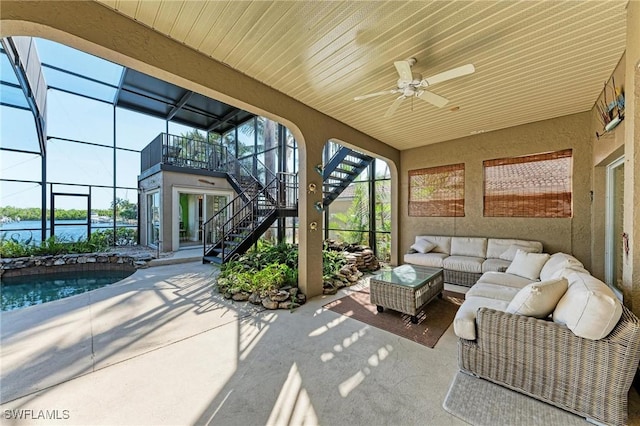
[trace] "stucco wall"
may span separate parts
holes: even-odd
[[[592,217],[592,241],[591,245],[592,265],[590,272],[599,279],[604,280],[605,276],[605,269],[606,203],[606,167],[624,154],[624,140],[626,120],[610,132],[604,133],[602,121],[598,117],[599,112],[595,106],[591,111],[591,136],[593,147],[593,164],[594,168],[592,188],[593,192]],[[625,56],[624,54],[612,75],[617,86],[624,86],[625,78]],[[607,101],[611,102],[613,96],[609,87],[607,91]],[[604,104],[604,93],[597,98],[597,104]],[[600,134],[598,138],[595,133]]]
[[[413,242],[416,235],[426,234],[531,239],[541,241],[546,251],[551,253],[560,251],[572,253],[589,268],[591,263],[590,239],[591,235],[590,191],[592,168],[592,148],[590,134],[590,113],[582,113],[463,138],[401,152],[400,192],[402,232],[400,251],[406,251]],[[486,160],[562,150],[573,148],[573,218],[507,218],[483,217],[483,171],[482,162]],[[465,163],[465,217],[447,218],[408,217],[408,170],[458,163]]]

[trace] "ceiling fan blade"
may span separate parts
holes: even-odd
[[[402,95],[395,100],[388,109],[384,115],[385,118],[391,117],[395,112],[406,97]]]
[[[406,82],[411,82],[413,79],[411,68],[412,62],[407,60],[403,61],[397,61],[393,63],[399,75],[401,81]]]
[[[475,71],[475,67],[471,64],[467,64],[432,76],[425,79],[421,81],[421,86],[425,87],[429,86],[449,80],[455,78],[471,74]]]
[[[421,99],[434,105],[435,106],[440,108],[444,106],[449,102],[448,99],[434,93],[427,91],[421,91],[416,96]]]
[[[391,94],[396,93],[396,90],[386,90],[388,91],[377,92],[369,94],[354,97],[354,101],[355,99],[356,101],[365,99],[382,95]]]

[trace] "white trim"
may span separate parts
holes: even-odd
[[[624,164],[624,156],[622,156],[606,166],[606,184],[605,207],[605,252],[604,256],[605,278],[605,282],[615,291],[619,291],[613,282],[614,268],[614,261],[613,257],[614,249],[614,240],[615,236],[613,232],[614,199],[613,195],[615,190],[614,183],[614,173],[616,168]]]
[[[146,246],[154,248],[159,249],[162,244],[163,236],[163,225],[162,227],[163,220],[162,197],[162,192],[159,187],[157,187],[143,192],[144,206],[145,224],[144,228]],[[159,222],[158,237],[158,244],[150,242],[149,233],[149,227],[151,226],[149,218],[149,197],[156,195],[154,194],[158,194],[158,199],[159,203],[157,207],[158,209]]]

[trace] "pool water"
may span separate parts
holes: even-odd
[[[79,272],[66,272],[2,278],[0,286],[0,311],[9,311],[64,298],[106,286],[121,280],[131,275],[132,271],[81,271]]]

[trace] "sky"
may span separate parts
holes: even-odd
[[[114,132],[114,109],[112,105],[84,98],[49,88],[47,95],[47,181],[112,186],[114,182],[113,154]],[[36,45],[41,62],[63,68],[114,85],[118,85],[123,67],[104,60],[44,39],[36,39]],[[116,143],[118,147],[140,151],[160,133],[166,131],[166,125],[164,120],[116,107]],[[38,151],[38,144],[33,116],[30,112],[2,105],[0,109],[0,147]],[[0,151],[0,178],[36,181],[41,181],[41,159],[40,155]],[[140,171],[139,152],[116,150],[117,162],[116,185],[133,189],[117,189],[117,196],[137,203],[137,176]],[[40,185],[36,183],[17,183],[0,181],[0,206],[40,207]],[[116,89],[78,78],[50,68],[42,67],[48,86],[73,87],[82,93],[89,93],[101,99],[112,100]],[[92,192],[92,208],[109,208],[113,195],[113,189],[93,187]],[[0,99],[4,102],[26,105],[20,90],[6,85],[0,85]],[[81,197],[56,197],[56,208],[86,208],[86,201]],[[4,54],[0,66],[0,78],[4,81],[16,84],[17,80]],[[54,192],[88,193],[88,187],[54,185]],[[176,134],[186,133],[190,128],[169,122],[169,133]],[[55,138],[79,140],[107,146],[103,147],[89,146]]]

